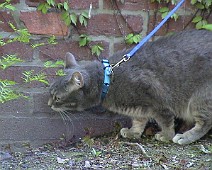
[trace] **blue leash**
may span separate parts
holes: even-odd
[[[104,59],[102,62],[104,66],[104,82],[102,92],[102,97],[101,95],[102,100],[103,100],[108,92],[109,87],[110,83],[110,76],[112,73],[113,68],[118,67],[124,62],[128,61],[129,59],[133,57],[133,56],[148,40],[164,25],[167,21],[178,9],[184,2],[186,0],[181,0],[168,14],[157,26],[154,30],[153,30],[141,41],[128,53],[124,55],[122,59],[118,62],[112,66],[110,64],[108,60]]]
[[[112,69],[116,67],[118,67],[124,62],[128,61],[146,42],[161,28],[166,22],[178,9],[184,2],[186,0],[181,0],[168,14],[159,24],[159,26],[158,24],[156,28],[155,26],[155,29],[150,32],[145,38],[140,41],[140,43],[135,46],[129,53],[125,54],[121,60],[117,63],[112,66]]]
[[[131,58],[143,45],[145,43],[161,28],[166,22],[178,9],[184,2],[186,0],[181,0],[168,14],[159,24],[159,25],[156,26],[158,27],[154,27],[156,28],[152,31],[137,45],[127,54],[126,55],[127,58]]]

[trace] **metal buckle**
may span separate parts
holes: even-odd
[[[129,56],[125,55],[124,55],[120,61],[115,64],[112,64],[111,67],[112,71],[115,67],[118,67],[124,62],[128,61],[130,58]]]

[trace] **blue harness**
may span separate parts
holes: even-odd
[[[108,60],[103,58],[102,63],[104,67],[104,83],[103,83],[101,99],[104,100],[105,97],[108,92],[110,83],[110,77],[113,71],[113,68],[118,67],[124,62],[128,61],[149,39],[163,26],[166,22],[177,10],[184,2],[186,0],[181,0],[168,14],[159,24],[155,29],[150,32],[147,36],[128,53],[124,55],[120,61],[115,64],[111,66]]]
[[[112,69],[110,64],[108,60],[107,59],[103,59],[102,62],[102,63],[104,67],[103,70],[104,68],[104,81],[102,89],[102,93],[101,98],[103,100],[108,92],[110,83],[110,76],[112,73]]]

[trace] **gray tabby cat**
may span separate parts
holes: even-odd
[[[53,84],[50,89],[51,96],[48,103],[52,109],[57,111],[72,110],[76,110],[80,111],[101,104],[106,108],[111,111],[132,117],[132,126],[130,129],[126,128],[121,129],[121,136],[128,138],[140,138],[149,119],[154,118],[162,130],[155,135],[156,139],[161,141],[172,140],[176,143],[181,144],[188,144],[197,140],[204,136],[212,127],[212,32],[204,30],[188,30],[169,36],[161,38],[156,41],[147,43],[135,54],[131,60],[114,69],[114,80],[112,81],[105,99],[101,102],[101,97],[104,74],[102,62],[96,61],[88,61],[81,64],[76,61],[74,56],[70,53],[66,53],[66,63],[65,70],[67,75],[62,77]],[[174,127],[174,121],[175,117],[183,119],[188,123],[192,123],[194,127],[182,134],[175,134]],[[117,63],[123,55],[128,53],[128,50],[116,54],[108,59],[111,64]]]

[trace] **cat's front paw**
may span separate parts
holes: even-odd
[[[165,136],[163,133],[159,132],[160,133],[155,134],[155,139],[159,141],[165,142],[169,142],[170,141],[169,137]]]
[[[181,145],[188,144],[192,142],[194,142],[190,140],[187,136],[188,135],[182,134],[176,134],[174,138],[173,137],[173,142]]]
[[[126,128],[122,128],[120,131],[121,136],[125,138],[132,138],[139,139],[141,137],[141,133],[134,132],[130,129]]]

